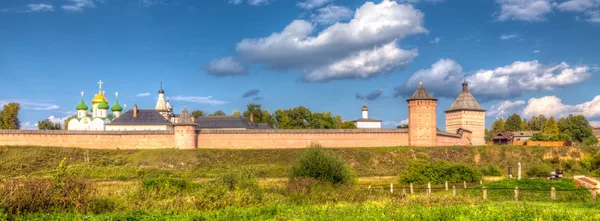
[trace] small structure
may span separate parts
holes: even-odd
[[[513,138],[514,138],[513,142],[525,142],[529,140],[533,135],[533,134],[540,133],[539,131],[520,131],[516,132],[510,132],[513,134]]]
[[[514,139],[513,134],[514,133],[508,132],[496,132],[492,134],[493,145],[510,145],[512,144]]]
[[[381,128],[381,123],[382,121],[380,120],[369,118],[368,113],[368,108],[366,104],[366,99],[361,109],[362,113],[362,118],[356,120],[350,121],[353,122],[357,127],[358,128]]]

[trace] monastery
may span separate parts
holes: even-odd
[[[131,110],[125,110],[118,102],[118,93],[115,93],[115,101],[111,108],[100,83],[99,91],[94,96],[90,114],[83,98],[76,107],[77,117],[68,122],[68,131],[62,130],[54,131],[0,130],[0,143],[7,145],[40,146],[54,146],[109,149],[168,148],[190,149],[197,148],[263,149],[274,148],[304,148],[314,141],[325,147],[370,147],[393,146],[444,146],[467,145],[484,145],[485,112],[469,91],[467,81],[462,82],[462,91],[450,107],[445,111],[446,119],[446,132],[437,130],[436,121],[437,100],[421,85],[407,101],[409,122],[408,129],[381,129],[381,120],[369,118],[366,102],[361,109],[363,118],[353,121],[359,129],[311,129],[297,130],[275,129],[266,124],[255,123],[252,117],[230,116],[215,117],[209,116],[193,118],[184,107],[180,115],[174,114],[168,99],[164,97],[165,92],[161,85],[156,106],[152,109],[139,109],[135,104]],[[112,110],[112,115],[108,115],[108,109]]]

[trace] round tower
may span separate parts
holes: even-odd
[[[197,147],[197,142],[196,125],[192,119],[186,108],[184,107],[177,121],[174,126],[174,140],[175,148],[184,149],[193,149]]]
[[[408,104],[409,132],[409,146],[436,146],[437,144],[436,110],[437,103],[437,99],[433,98],[424,87],[421,82],[420,85],[411,98],[407,99]]]

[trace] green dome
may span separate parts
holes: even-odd
[[[118,100],[116,100],[114,105],[113,105],[111,109],[114,113],[114,111],[119,111],[119,112],[123,110],[123,108],[119,105]]]
[[[109,109],[109,105],[103,100],[97,107],[99,109]]]
[[[77,110],[87,110],[88,108],[88,106],[84,103],[83,98],[78,105],[76,107]]]

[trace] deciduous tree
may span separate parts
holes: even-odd
[[[355,123],[347,121],[346,121],[342,123],[341,128],[342,129],[357,129],[357,127]]]
[[[497,120],[492,124],[491,129],[492,132],[505,132],[505,122],[503,118]]]
[[[594,137],[592,128],[586,118],[582,115],[575,115],[570,114],[568,117],[559,119],[558,123],[559,132],[566,134],[571,137],[575,141],[582,142],[593,135]]]
[[[504,128],[507,131],[513,132],[516,131],[520,131],[522,130],[521,125],[522,121],[519,115],[515,113],[514,113],[506,120]]]
[[[3,117],[2,124],[2,129],[20,129],[20,122],[18,118],[18,114],[20,109],[20,104],[18,103],[9,103],[5,105],[4,106],[2,112],[2,119]]]
[[[226,116],[226,113],[221,110],[217,110],[212,114],[209,115],[211,116]]]
[[[203,111],[199,110],[195,110],[191,112],[191,115],[195,118],[201,117],[202,116],[206,116],[206,113]]]
[[[398,129],[406,129],[410,126],[407,124],[400,124],[402,125],[398,125],[397,128]]]
[[[241,116],[241,114],[239,110],[235,110],[232,112],[232,116]]]
[[[544,134],[551,135],[557,135],[559,134],[559,130],[557,122],[553,116],[552,115],[546,123],[543,130],[544,132]]]
[[[50,119],[45,119],[41,121],[38,121],[37,123],[38,129],[41,130],[60,130],[61,128],[61,124],[57,122],[57,123],[52,122]]]

